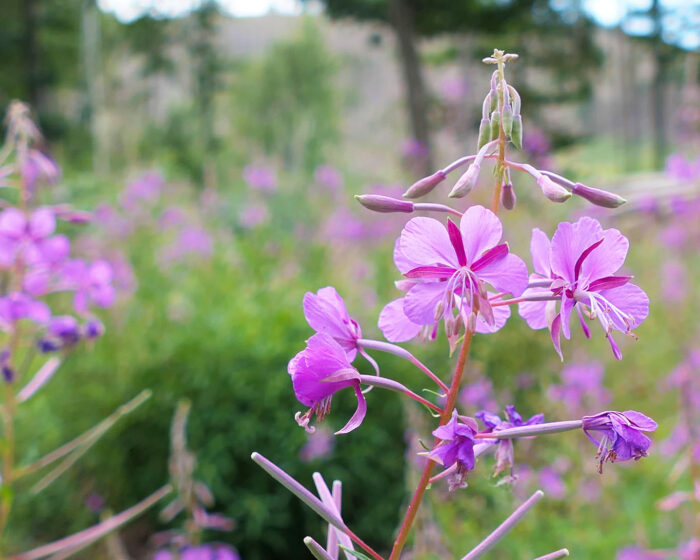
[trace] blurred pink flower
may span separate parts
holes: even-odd
[[[245,206],[239,214],[239,222],[242,227],[246,229],[252,229],[268,222],[269,218],[269,213],[268,208],[263,204],[253,203]]]
[[[250,164],[244,168],[243,173],[244,180],[251,188],[266,192],[274,192],[277,188],[277,179],[275,171],[272,168],[257,164]]]
[[[321,165],[316,168],[314,172],[314,180],[320,185],[327,188],[332,191],[337,191],[342,188],[344,183],[342,175],[337,169],[330,165]]]

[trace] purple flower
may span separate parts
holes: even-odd
[[[7,331],[12,330],[15,323],[23,319],[27,319],[40,324],[48,322],[51,317],[51,312],[47,304],[41,301],[35,300],[20,292],[13,292],[5,296],[0,297],[0,329]]]
[[[326,458],[331,454],[334,446],[334,439],[329,430],[322,427],[308,435],[308,440],[301,449],[299,453],[300,460],[303,462],[309,462],[316,459]]]
[[[177,556],[180,560],[241,560],[238,552],[231,546],[223,544],[214,543],[212,544],[205,544],[193,546],[188,546],[180,550]],[[175,556],[168,550],[158,550],[154,556],[154,560],[174,560]]]
[[[60,251],[62,247],[57,247],[55,241],[50,237],[56,226],[55,216],[49,208],[40,208],[34,211],[27,217],[25,213],[14,207],[9,207],[0,214],[0,265],[7,267],[13,263],[17,255],[21,253],[25,262],[30,263],[35,263],[44,259],[55,260],[55,251]],[[60,246],[64,245],[64,241],[59,241]]]
[[[498,408],[494,396],[493,386],[491,380],[485,377],[479,377],[477,381],[464,387],[460,392],[458,398],[461,405],[465,407],[488,408]]]
[[[48,325],[47,330],[50,335],[58,339],[64,345],[72,345],[78,342],[80,338],[80,327],[77,319],[72,316],[66,315],[62,316],[56,316],[51,319]]]
[[[562,383],[550,386],[548,396],[554,400],[561,401],[568,409],[573,410],[580,409],[585,397],[599,404],[606,404],[610,399],[609,392],[602,387],[602,380],[604,373],[603,365],[597,361],[587,364],[572,364],[564,368],[561,373]]]
[[[465,486],[464,479],[468,470],[472,470],[475,464],[474,445],[474,438],[477,428],[476,422],[470,418],[466,418],[466,423],[459,422],[456,410],[454,410],[452,417],[448,423],[439,427],[431,433],[442,441],[429,453],[428,457],[447,468],[457,463],[456,478],[450,482],[450,490]]]
[[[349,433],[360,425],[366,413],[366,401],[360,389],[360,373],[350,365],[345,351],[332,337],[325,333],[317,333],[308,340],[306,348],[300,352],[289,362],[288,369],[296,396],[299,401],[310,408],[305,414],[297,413],[296,418],[297,422],[308,431],[314,431],[308,424],[314,414],[320,422],[330,410],[332,397],[335,392],[347,387],[353,387],[358,400],[358,405],[354,414],[345,426],[335,434]]]
[[[637,411],[630,410],[623,413],[614,411],[606,411],[593,416],[583,416],[583,433],[599,448],[596,457],[598,464],[598,472],[602,473],[603,462],[625,461],[632,459],[638,460],[646,455],[651,443],[651,439],[642,433],[655,431],[658,425],[654,420]]]
[[[149,171],[140,176],[126,187],[121,195],[121,202],[125,209],[134,210],[140,202],[149,203],[153,203],[157,201],[166,182],[161,175],[154,171]]]
[[[82,260],[74,259],[65,264],[64,271],[65,284],[71,289],[75,289],[74,304],[75,310],[81,314],[86,313],[89,305],[93,304],[99,307],[110,307],[114,301],[115,293],[112,284],[112,268],[106,260],[98,260],[90,264]]]
[[[415,281],[403,299],[403,311],[409,320],[418,325],[436,325],[440,319],[454,320],[453,309],[467,323],[471,313],[479,314],[490,327],[496,326],[496,318],[486,290],[486,284],[490,284],[498,291],[520,296],[527,287],[527,268],[520,258],[510,253],[506,243],[499,243],[502,236],[501,222],[492,212],[480,206],[473,206],[467,210],[461,219],[459,227],[449,219],[447,229],[436,219],[421,217],[412,219],[406,225],[395,247],[394,260],[397,267],[407,278]]]
[[[343,177],[337,169],[329,165],[321,165],[316,168],[314,172],[314,180],[320,185],[328,188],[333,191],[336,191],[342,188],[343,184]]]
[[[647,550],[634,546],[630,547],[626,547],[618,551],[616,555],[615,560],[658,560],[660,557],[652,553]]]
[[[241,211],[239,215],[239,221],[241,226],[246,229],[251,229],[264,224],[269,220],[269,212],[267,206],[255,203],[246,205]]]
[[[682,263],[676,259],[670,259],[665,262],[660,270],[662,290],[663,296],[665,300],[676,303],[684,300],[688,291],[688,284],[686,271]]]
[[[31,149],[27,151],[27,156],[22,166],[21,173],[22,180],[25,187],[29,192],[33,192],[37,183],[41,181],[47,184],[54,184],[61,178],[61,170],[57,163],[49,156],[35,149]]]
[[[506,420],[503,420],[497,415],[484,410],[477,412],[474,416],[479,419],[485,427],[484,433],[492,433],[515,427],[526,426],[544,423],[544,415],[540,413],[532,416],[525,422],[512,404],[506,407]],[[491,440],[485,439],[483,443],[492,443],[498,445],[495,455],[496,459],[496,464],[494,468],[494,477],[508,469],[509,473],[504,481],[511,482],[516,478],[513,473],[514,456],[513,441],[512,439]]]
[[[549,326],[554,347],[562,359],[560,339],[562,333],[569,340],[571,312],[576,309],[585,337],[590,338],[590,330],[585,318],[598,320],[606,334],[616,358],[620,360],[623,355],[612,337],[612,331],[617,330],[634,337],[631,330],[637,327],[648,315],[649,300],[646,294],[636,285],[629,283],[631,276],[614,276],[624,263],[629,245],[628,239],[615,229],[603,230],[598,221],[585,216],[574,223],[560,223],[551,242],[540,229],[533,229],[531,249],[535,274],[531,275],[531,281],[551,281],[550,287],[529,288],[524,296],[552,295],[560,298],[559,313],[555,301],[527,301],[519,304],[519,311],[532,329],[539,329]]]
[[[357,353],[357,340],[361,338],[362,334],[359,324],[349,316],[343,299],[333,287],[320,288],[316,294],[309,292],[304,295],[303,304],[304,314],[308,323],[316,332],[328,334],[344,349],[350,362],[354,361]]]
[[[539,486],[545,491],[547,495],[561,500],[566,494],[566,488],[560,475],[553,467],[545,467],[540,471],[539,478]]]
[[[277,188],[277,180],[275,172],[273,169],[264,166],[251,164],[245,167],[243,171],[243,175],[244,179],[248,184],[252,188],[267,192],[274,192]]]

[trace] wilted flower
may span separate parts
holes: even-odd
[[[608,411],[592,416],[583,417],[583,429],[586,436],[599,448],[596,457],[598,461],[598,472],[602,473],[603,463],[607,461],[611,462],[622,461],[633,459],[637,460],[648,455],[647,451],[651,445],[651,439],[642,433],[655,431],[658,423],[640,412],[630,410],[624,412]]]
[[[455,409],[450,421],[432,432],[434,436],[442,441],[427,456],[447,468],[457,463],[456,475],[450,482],[450,490],[465,486],[464,480],[467,471],[472,470],[475,464],[474,445],[474,438],[477,428],[476,422],[470,418],[465,419],[466,423],[461,423]]]
[[[647,295],[636,285],[629,283],[631,276],[614,276],[626,259],[629,241],[616,229],[603,230],[599,222],[591,218],[584,217],[573,223],[560,223],[551,242],[540,229],[533,229],[531,248],[535,272],[529,280],[536,282],[552,282],[546,287],[534,287],[525,292],[525,297],[551,294],[561,299],[558,313],[555,301],[527,301],[519,304],[520,313],[526,320],[531,328],[540,329],[549,326],[554,346],[561,357],[560,335],[570,338],[570,318],[572,310],[576,309],[585,336],[590,338],[590,330],[584,318],[598,320],[605,332],[616,358],[621,359],[622,355],[612,336],[612,331],[617,330],[633,337],[632,331],[647,317],[649,301]]]
[[[296,415],[297,422],[308,431],[314,429],[308,426],[312,416],[316,415],[319,421],[330,411],[332,397],[335,392],[347,387],[353,387],[358,400],[358,407],[346,426],[335,433],[340,434],[350,432],[360,425],[366,413],[366,401],[360,389],[360,373],[351,366],[344,349],[330,336],[324,333],[317,333],[307,341],[307,347],[296,355],[289,363],[288,372],[291,376],[296,398],[303,404],[310,407],[306,413]]]
[[[493,433],[514,427],[527,426],[544,423],[544,415],[540,413],[532,416],[525,422],[512,404],[506,407],[506,420],[503,420],[497,415],[484,410],[477,412],[475,415],[484,425],[486,429],[483,433]],[[496,459],[496,464],[494,468],[494,477],[508,469],[509,473],[505,480],[510,483],[516,479],[513,473],[514,456],[513,439],[489,440],[487,439],[483,442],[489,442],[498,445],[495,455]]]

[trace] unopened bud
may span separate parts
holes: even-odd
[[[506,182],[502,185],[501,196],[501,203],[504,208],[508,210],[513,210],[516,204],[517,199],[514,191],[512,183]]]
[[[480,171],[480,164],[475,161],[469,167],[463,175],[458,180],[449,194],[448,197],[453,198],[461,198],[467,195],[474,187],[478,178]]]
[[[607,208],[617,208],[626,202],[627,200],[613,193],[599,189],[586,186],[577,182],[572,189],[572,193],[581,197],[596,205]]]
[[[475,313],[471,312],[468,317],[467,324],[467,330],[470,332],[474,333],[476,330],[476,325],[477,317]]]
[[[500,118],[501,116],[499,111],[494,111],[491,116],[490,131],[490,139],[494,140],[500,137]]]
[[[502,116],[502,120],[504,132],[509,137],[512,133],[513,119],[514,121],[513,110],[509,104],[503,107]]]
[[[404,198],[414,199],[419,198],[428,194],[447,177],[442,170],[440,170],[431,175],[423,178],[411,185],[403,195]]]
[[[393,198],[381,195],[368,194],[366,195],[356,195],[355,198],[366,208],[373,211],[383,213],[392,213],[396,212],[409,213],[413,212],[414,206],[412,202]]]
[[[488,118],[481,119],[479,130],[478,141],[478,145],[477,150],[480,150],[484,145],[490,141],[490,122]]]
[[[462,328],[464,323],[463,318],[461,313],[459,313],[456,317],[453,326],[453,332],[452,330],[453,335],[457,335],[458,336]]]
[[[522,150],[522,140],[523,136],[522,123],[522,118],[520,114],[515,114],[513,118],[512,129],[510,137],[514,145],[517,149]]]
[[[436,304],[434,312],[434,317],[435,321],[439,321],[442,317],[445,309],[444,302],[441,300]]]
[[[540,174],[537,179],[537,183],[546,197],[551,201],[559,203],[564,202],[571,197],[571,192],[556,183],[544,174]]]

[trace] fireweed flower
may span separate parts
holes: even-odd
[[[26,295],[20,292],[13,292],[5,296],[0,297],[0,329],[6,331],[10,331],[14,328],[14,324],[21,320],[26,319],[30,320],[36,323],[43,324],[49,321],[51,314],[50,308],[44,302],[33,299]]]
[[[484,425],[486,429],[483,433],[492,433],[515,427],[526,426],[544,423],[544,415],[540,413],[532,416],[525,422],[512,404],[506,407],[506,420],[503,420],[497,415],[484,410],[477,412],[475,415]],[[513,439],[489,440],[485,439],[484,442],[489,442],[498,445],[495,455],[496,459],[496,464],[494,468],[494,477],[508,469],[509,473],[504,482],[513,482],[516,478],[513,473],[514,456]]]
[[[624,412],[608,411],[592,416],[584,416],[582,427],[588,439],[598,447],[596,458],[598,462],[598,472],[602,473],[603,463],[607,461],[611,462],[622,461],[633,459],[637,460],[646,456],[651,443],[651,439],[642,433],[656,431],[657,423],[652,419],[637,411],[630,410]]]
[[[431,433],[442,441],[427,455],[430,459],[439,463],[447,469],[457,463],[455,475],[450,479],[450,490],[467,486],[464,481],[467,471],[472,470],[475,464],[474,439],[478,426],[473,419],[462,417],[467,423],[459,422],[458,412],[454,409],[452,417],[448,423],[438,428]]]
[[[74,308],[80,314],[86,314],[89,305],[93,304],[99,307],[110,307],[115,300],[115,292],[112,283],[112,267],[106,260],[98,260],[90,264],[82,260],[74,259],[66,263],[63,271],[65,283],[68,288],[75,290],[74,301]]]
[[[346,352],[332,337],[325,333],[317,333],[308,340],[306,348],[289,361],[288,369],[297,399],[310,408],[305,414],[297,413],[295,417],[299,425],[312,432],[314,429],[308,425],[313,415],[320,421],[330,410],[332,397],[334,393],[347,387],[353,387],[358,400],[357,409],[346,425],[335,434],[349,433],[360,425],[366,413],[366,401],[360,389],[360,373],[350,365]]]
[[[30,149],[27,153],[20,172],[24,186],[30,193],[34,191],[37,182],[43,182],[47,184],[55,184],[60,178],[61,174],[61,170],[57,163],[49,156],[36,149]]]
[[[622,354],[612,336],[612,331],[617,330],[634,337],[631,331],[639,325],[648,315],[649,300],[644,291],[636,285],[629,283],[632,277],[614,275],[624,263],[629,245],[628,239],[615,229],[603,230],[598,221],[585,216],[574,223],[560,223],[550,243],[545,233],[535,227],[533,231],[531,250],[535,273],[530,278],[531,284],[541,283],[541,287],[532,287],[525,292],[525,296],[544,296],[551,294],[560,298],[559,312],[555,301],[527,301],[519,304],[520,313],[532,329],[539,329],[549,326],[554,347],[562,359],[560,337],[570,338],[570,318],[572,311],[576,309],[584,335],[590,339],[590,330],[584,318],[599,320],[616,358],[621,360]]]
[[[349,316],[344,300],[333,287],[329,286],[318,290],[316,294],[309,292],[305,294],[303,301],[303,308],[305,317],[309,325],[318,333],[324,333],[332,337],[345,351],[349,362],[354,361],[358,348],[357,341],[363,336],[359,324]]]
[[[496,324],[494,313],[486,289],[486,284],[490,284],[498,291],[520,296],[527,287],[527,268],[522,260],[509,252],[507,243],[499,243],[502,236],[501,222],[492,212],[481,206],[473,206],[464,213],[458,226],[449,219],[447,229],[436,219],[420,217],[410,220],[406,225],[397,243],[394,255],[395,264],[405,277],[415,281],[403,299],[403,311],[409,320],[418,325],[436,325],[440,319],[454,320],[453,309],[467,323],[470,313],[479,314],[490,327]]]

